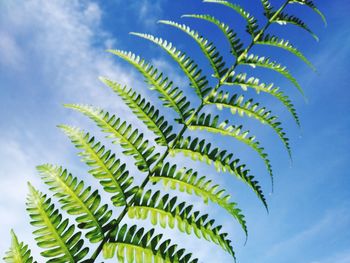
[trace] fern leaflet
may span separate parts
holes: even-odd
[[[135,203],[128,211],[128,215],[130,218],[145,219],[149,218],[152,224],[155,225],[159,224],[163,229],[167,226],[174,228],[176,224],[180,232],[189,234],[193,231],[198,238],[204,237],[206,240],[211,241],[221,246],[226,251],[235,257],[234,252],[230,244],[230,241],[226,239],[227,233],[220,233],[221,226],[213,227],[215,220],[207,220],[208,215],[200,215],[199,211],[192,212],[192,206],[186,206],[185,202],[177,204],[177,197],[170,198],[168,194],[161,197],[159,190],[153,194],[151,190],[144,193],[143,194],[140,190],[136,196]]]
[[[118,118],[114,115],[110,116],[108,112],[89,106],[85,105],[70,104],[66,104],[65,107],[73,109],[78,111],[82,113],[91,119],[101,128],[103,132],[110,134],[108,137],[113,139],[115,143],[119,143],[125,150],[122,152],[126,155],[133,156],[136,161],[136,165],[140,171],[147,172],[151,170],[151,165],[158,159],[160,155],[159,153],[153,154],[155,146],[148,148],[149,140],[143,141],[143,133],[139,134],[138,130],[133,130],[131,125],[129,125],[125,122],[121,122],[120,118]]]
[[[31,218],[31,224],[37,228],[39,228],[32,233],[36,236],[37,245],[45,250],[40,254],[44,257],[51,258],[46,262],[51,263],[63,263],[68,262],[73,263],[78,262],[86,256],[88,252],[88,248],[83,248],[84,242],[81,238],[82,232],[75,232],[75,225],[70,225],[68,219],[63,220],[62,216],[49,199],[34,188],[29,183],[29,188],[30,192],[27,201],[27,210]]]
[[[190,254],[185,254],[185,249],[177,249],[177,245],[172,245],[170,240],[161,241],[162,237],[162,234],[154,235],[154,228],[146,232],[143,227],[139,229],[135,224],[129,228],[126,224],[118,228],[115,229],[113,234],[114,240],[104,244],[103,251],[104,258],[108,259],[117,256],[118,262],[125,263],[140,262],[175,263],[197,263],[198,259],[191,259],[192,255]]]
[[[131,187],[133,179],[125,169],[126,165],[121,163],[119,159],[116,159],[115,154],[112,154],[110,150],[106,150],[104,146],[100,142],[96,142],[94,137],[90,137],[89,133],[85,133],[80,129],[65,125],[61,125],[60,127],[71,140],[75,147],[82,151],[79,154],[83,160],[91,169],[89,172],[92,176],[99,180],[105,191],[114,195],[110,198],[115,206],[125,206],[127,202],[127,199],[135,193],[136,189]]]
[[[191,136],[187,138],[182,138],[177,144],[174,149],[170,149],[170,154],[174,155],[178,153],[181,153],[192,158],[193,160],[204,161],[209,165],[213,163],[217,171],[219,172],[221,171],[226,172],[226,171],[240,179],[244,182],[253,190],[264,205],[267,209],[267,203],[260,186],[259,186],[257,181],[255,181],[253,176],[248,175],[249,170],[245,170],[245,165],[238,165],[239,159],[233,159],[233,154],[229,153],[229,155],[226,150],[221,151],[217,148],[211,149],[211,144],[206,144],[204,140],[199,141],[198,137],[192,140]]]
[[[122,87],[121,85],[104,78],[100,78],[105,84],[113,89],[125,102],[139,119],[144,122],[144,123],[150,131],[154,132],[155,135],[158,136],[155,140],[159,145],[164,146],[168,146],[169,144],[176,136],[172,131],[172,126],[169,126],[168,123],[163,116],[160,116],[159,110],[155,109],[155,107],[148,102],[138,94],[130,88]]]
[[[105,225],[109,220],[112,214],[111,210],[108,211],[108,207],[106,204],[101,206],[101,197],[97,191],[92,192],[92,187],[84,188],[84,182],[80,181],[66,170],[61,167],[46,164],[37,167],[37,168],[44,183],[48,185],[50,190],[55,193],[55,197],[57,197],[62,205],[62,209],[66,211],[69,214],[75,216],[79,228],[89,230],[86,234],[86,237],[93,243],[101,241],[104,237]]]
[[[230,202],[230,195],[227,194],[225,190],[219,188],[219,185],[213,185],[212,181],[207,179],[205,176],[199,177],[197,172],[195,172],[191,169],[187,170],[185,169],[181,169],[177,170],[177,166],[175,165],[170,166],[167,162],[165,165],[159,166],[152,177],[150,177],[150,181],[154,183],[163,182],[164,187],[169,187],[173,190],[177,189],[181,192],[185,192],[191,195],[194,193],[198,196],[202,198],[204,203],[207,204],[209,200],[217,204],[223,208],[233,217],[238,221],[247,236],[248,236],[248,231],[246,223],[244,216],[239,208],[237,208],[237,204],[233,202]]]

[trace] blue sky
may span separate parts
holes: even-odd
[[[148,32],[169,39],[188,52],[209,73],[209,68],[197,47],[188,37],[172,28],[154,23],[159,19],[169,19],[186,22],[211,39],[222,49],[228,48],[219,31],[207,24],[178,18],[185,13],[208,13],[220,15],[236,29],[244,41],[249,41],[243,29],[244,21],[234,13],[223,13],[226,9],[192,0],[138,0],[128,4],[122,0],[88,1],[43,0],[11,1],[0,1],[0,112],[1,116],[0,157],[0,232],[2,236],[0,251],[1,255],[10,245],[9,229],[14,228],[20,239],[28,243],[39,260],[38,252],[30,233],[33,229],[28,223],[28,217],[25,212],[26,181],[30,181],[40,189],[44,190],[35,171],[35,166],[47,162],[64,165],[81,178],[86,177],[86,167],[81,164],[74,148],[55,126],[62,123],[73,124],[95,132],[101,137],[90,123],[78,115],[62,107],[63,103],[88,103],[104,107],[126,118],[137,126],[136,120],[118,98],[98,81],[98,76],[106,76],[136,89],[157,103],[135,70],[105,51],[106,47],[129,50],[142,55],[168,74],[181,87],[186,87],[187,81],[169,58],[161,51],[150,44],[127,34],[131,31]],[[332,1],[317,1],[319,8],[326,14],[329,26],[325,29],[320,18],[308,9],[292,6],[289,11],[302,16],[319,37],[321,42],[316,42],[307,34],[290,26],[272,26],[271,31],[291,40],[317,67],[317,73],[313,72],[292,55],[275,49],[255,48],[253,52],[261,55],[268,54],[286,64],[302,85],[307,97],[307,102],[297,93],[290,83],[276,74],[242,67],[241,72],[247,71],[274,82],[293,98],[302,122],[302,129],[297,128],[290,116],[276,101],[268,97],[263,97],[262,101],[281,117],[290,139],[293,152],[292,163],[277,138],[270,130],[245,119],[235,117],[232,121],[251,127],[270,154],[275,176],[275,191],[271,196],[268,176],[258,157],[244,146],[232,141],[232,147],[262,183],[271,209],[268,215],[254,196],[243,184],[236,182],[228,175],[219,176],[218,181],[234,193],[233,197],[246,214],[249,230],[249,242],[244,246],[244,236],[234,222],[219,209],[209,208],[212,213],[230,234],[235,246],[239,262],[286,263],[292,262],[309,263],[350,263],[350,181],[348,169],[350,140],[348,136],[350,125],[349,109],[350,95],[348,88],[350,78],[348,73],[350,49],[350,24],[347,16],[350,11],[350,2],[346,0]],[[203,241],[185,237],[175,231],[166,232],[198,255],[202,262],[229,262],[230,257],[215,246]],[[237,1],[262,20],[259,0],[248,1]],[[215,171],[180,158],[178,160],[206,174]],[[224,146],[228,141],[216,140],[217,145]],[[194,199],[195,203],[201,208],[209,210]],[[272,1],[277,7],[283,1]],[[226,53],[227,62],[232,62]],[[138,173],[131,166],[131,172]]]

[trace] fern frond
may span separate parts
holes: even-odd
[[[138,130],[133,130],[132,126],[127,124],[125,121],[121,123],[121,119],[102,110],[88,105],[66,104],[65,107],[73,109],[78,111],[82,113],[88,117],[96,123],[101,129],[105,133],[109,134],[108,138],[112,138],[114,143],[117,143],[121,145],[121,147],[125,149],[123,152],[126,155],[134,157],[136,161],[135,163],[139,170],[145,172],[149,172],[152,164],[159,158],[160,154],[158,153],[153,154],[155,146],[148,148],[149,140],[143,140],[143,133],[139,134]]]
[[[267,209],[267,203],[260,186],[253,176],[249,175],[249,170],[245,170],[245,165],[239,165],[239,159],[233,159],[233,154],[229,153],[225,150],[221,151],[217,148],[211,149],[211,144],[206,144],[205,140],[201,140],[200,142],[198,138],[193,139],[190,137],[186,138],[182,138],[177,144],[174,149],[169,150],[170,154],[173,155],[180,153],[190,157],[194,160],[205,161],[209,166],[213,163],[217,171],[219,172],[221,171],[226,172],[226,171],[240,179],[244,182],[253,190],[264,205]]]
[[[231,53],[237,58],[244,52],[243,45],[243,44],[239,38],[238,38],[236,33],[230,27],[230,26],[224,23],[217,19],[213,16],[209,15],[191,14],[185,14],[187,15],[182,15],[182,17],[186,17],[200,19],[205,20],[215,25],[221,30],[228,41],[230,45],[231,49]]]
[[[277,23],[281,25],[291,24],[303,29],[304,30],[311,34],[312,37],[317,41],[319,41],[319,39],[317,35],[308,27],[306,23],[299,18],[293,15],[286,14],[282,12],[277,14],[276,16],[274,12],[272,12],[270,17],[274,16],[274,18],[271,22]]]
[[[204,203],[207,204],[209,200],[214,203],[225,209],[230,215],[238,221],[246,235],[246,238],[248,235],[248,231],[246,223],[244,216],[241,212],[236,203],[230,201],[231,196],[223,189],[220,189],[219,185],[213,185],[212,181],[207,179],[205,176],[199,177],[197,172],[195,172],[191,169],[188,170],[184,169],[180,169],[178,170],[176,165],[169,166],[171,165],[168,163],[163,164],[165,165],[158,166],[154,174],[150,179],[151,182],[156,183],[162,181],[164,186],[174,190],[178,189],[181,192],[185,192],[191,195],[194,193],[198,196],[202,198]]]
[[[246,101],[242,95],[239,96],[236,94],[230,97],[229,93],[220,92],[208,98],[207,104],[215,105],[219,110],[226,108],[230,109],[231,113],[234,114],[238,113],[241,116],[247,115],[248,117],[252,117],[254,118],[263,124],[269,125],[276,133],[278,135],[285,146],[288,152],[289,156],[291,156],[291,151],[289,143],[289,140],[286,135],[281,126],[281,123],[277,121],[277,116],[271,116],[271,112],[267,110],[263,107],[259,107],[259,103],[254,103],[252,99]]]
[[[323,21],[326,27],[327,25],[327,21],[324,14],[318,9],[314,2],[315,1],[309,0],[292,0],[288,2],[291,4],[295,3],[308,6],[310,8],[320,16]]]
[[[240,86],[244,91],[249,87],[255,89],[257,93],[263,92],[268,94],[274,97],[284,104],[295,120],[298,126],[300,126],[300,121],[295,108],[292,102],[288,96],[283,93],[279,88],[274,86],[274,84],[267,84],[260,82],[259,78],[251,77],[247,78],[247,74],[243,73],[237,74],[235,76],[235,72],[232,72],[224,84],[229,86],[236,85]]]
[[[11,238],[12,236],[11,246],[9,250],[3,259],[6,263],[33,263],[33,257],[31,255],[31,251],[28,247],[28,245],[25,245],[22,241],[21,243],[19,242],[17,237],[13,230],[11,230]]]
[[[111,198],[113,205],[117,206],[117,207],[126,205],[127,199],[135,193],[136,189],[131,187],[133,179],[126,170],[126,165],[121,163],[119,159],[116,158],[115,154],[112,154],[110,150],[106,150],[104,146],[100,142],[96,142],[94,137],[77,128],[65,125],[61,125],[59,126],[70,139],[77,149],[82,150],[79,154],[84,162],[92,169],[89,172],[92,176],[99,180],[105,191],[114,195]]]
[[[273,46],[276,47],[281,48],[288,51],[296,56],[306,63],[313,71],[317,71],[316,70],[314,66],[302,53],[287,40],[281,39],[275,36],[271,36],[268,34],[264,36],[263,36],[257,41],[255,42],[256,44]]]
[[[229,121],[227,120],[223,122],[219,122],[219,116],[217,115],[212,118],[211,114],[207,114],[203,113],[192,122],[188,128],[191,130],[204,130],[212,133],[216,133],[220,134],[224,136],[228,136],[232,137],[245,144],[254,150],[261,157],[264,162],[273,182],[273,176],[272,167],[268,155],[258,141],[255,140],[255,136],[249,136],[249,131],[243,131],[243,126],[237,126],[229,125]]]
[[[62,216],[59,212],[47,197],[35,189],[29,184],[29,188],[30,192],[27,201],[27,210],[31,218],[31,224],[37,228],[39,228],[32,233],[36,236],[37,245],[45,250],[40,254],[44,257],[51,258],[45,262],[52,263],[64,263],[68,262],[73,263],[78,262],[86,256],[88,252],[88,248],[83,248],[85,242],[81,239],[82,233],[80,232],[75,232],[75,225],[70,225],[68,219],[63,220]]]
[[[147,101],[134,91],[131,88],[123,87],[119,84],[105,78],[100,78],[105,84],[111,88],[122,98],[132,111],[147,127],[151,131],[157,136],[158,136],[155,140],[159,145],[164,146],[168,146],[169,144],[176,136],[172,131],[172,126],[169,126],[167,121],[165,120],[164,116],[161,116],[159,112],[151,103]]]
[[[135,225],[129,227],[125,224],[119,228],[117,227],[113,234],[114,236],[114,240],[105,244],[103,248],[103,255],[106,260],[112,258],[116,255],[118,262],[124,263],[143,262],[172,263],[197,263],[198,259],[191,259],[192,255],[190,254],[185,254],[185,249],[177,249],[177,245],[172,245],[170,240],[162,241],[162,234],[154,235],[155,230],[153,229],[146,232],[144,228],[139,228]]]
[[[251,14],[246,11],[240,6],[236,4],[231,3],[227,1],[221,0],[205,0],[202,2],[210,3],[214,3],[223,5],[228,7],[234,10],[235,11],[246,20],[247,24],[247,31],[251,36],[255,37],[257,34],[259,26],[257,22],[257,19],[251,15]]]
[[[213,226],[215,222],[214,220],[207,220],[208,215],[200,215],[199,211],[192,212],[193,205],[187,206],[185,202],[177,204],[177,197],[170,198],[168,194],[161,197],[160,195],[160,191],[156,191],[153,195],[151,190],[149,190],[143,194],[140,190],[135,197],[135,202],[133,206],[129,208],[128,215],[131,219],[135,218],[143,220],[149,218],[152,224],[155,225],[159,224],[163,228],[167,227],[174,228],[176,224],[180,232],[191,234],[192,230],[198,238],[202,237],[219,245],[226,251],[234,257],[235,257],[234,252],[230,244],[231,241],[226,238],[227,234],[225,233],[220,233],[222,226]]]
[[[172,43],[162,39],[163,38],[154,37],[153,35],[140,33],[131,32],[130,34],[143,38],[152,42],[160,47],[168,53],[172,58],[176,62],[177,62],[180,67],[190,81],[190,85],[195,91],[199,98],[201,99],[209,92],[210,88],[208,88],[208,81],[205,75],[202,75],[202,70],[198,68],[198,65],[188,56],[183,52],[177,49]]]
[[[101,205],[101,197],[96,189],[93,193],[91,187],[84,188],[84,182],[79,180],[66,170],[61,167],[46,164],[37,167],[38,170],[42,179],[50,188],[49,188],[54,194],[62,205],[62,209],[66,211],[69,214],[75,216],[79,228],[82,229],[89,230],[86,235],[90,242],[95,243],[100,241],[104,238],[105,226],[112,214],[112,210],[108,210],[107,204]]]
[[[162,99],[164,107],[169,107],[176,111],[179,115],[183,124],[192,113],[194,109],[190,109],[190,103],[184,95],[182,91],[177,87],[173,88],[173,82],[168,79],[168,77],[164,77],[164,74],[158,71],[158,69],[138,56],[132,53],[119,50],[108,50],[113,54],[121,58],[129,63],[135,67],[144,77],[146,82],[150,85],[152,90],[156,90],[159,94],[160,101]]]
[[[273,8],[270,2],[268,1],[270,0],[260,0],[262,4],[264,9],[264,13],[266,17],[270,17],[271,11],[272,13]]]
[[[188,26],[184,24],[180,24],[172,21],[166,20],[161,20],[157,22],[160,23],[172,26],[179,29],[187,34],[194,39],[199,46],[205,56],[208,60],[214,72],[214,77],[218,79],[220,79],[224,76],[228,69],[225,67],[225,63],[222,56],[220,54],[217,50],[213,43],[206,39],[197,32],[198,31],[193,30]]]
[[[275,71],[279,73],[289,80],[291,82],[292,82],[302,95],[304,95],[304,93],[301,87],[298,82],[291,74],[287,69],[286,67],[274,61],[271,61],[270,58],[257,56],[259,55],[249,54],[251,55],[246,55],[238,62],[241,64],[248,65],[254,68],[257,67],[261,67],[269,69]]]

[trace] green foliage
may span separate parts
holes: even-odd
[[[303,94],[302,88],[287,68],[267,55],[253,55],[250,50],[256,45],[280,48],[296,56],[313,69],[313,65],[298,48],[289,41],[269,32],[269,26],[275,23],[282,25],[293,24],[309,32],[313,37],[318,38],[300,18],[285,13],[290,4],[299,4],[309,7],[326,22],[325,17],[311,0],[289,0],[277,9],[267,0],[260,0],[266,20],[266,24],[259,23],[255,17],[239,5],[226,0],[203,0],[207,3],[213,3],[224,12],[231,11],[244,19],[249,42],[245,45],[230,24],[222,22],[223,17],[215,17],[210,14],[188,14],[181,17],[196,19],[201,22],[205,21],[214,25],[227,42],[227,50],[223,49],[186,24],[165,20],[158,22],[180,30],[199,46],[203,56],[208,62],[210,73],[206,75],[192,58],[165,39],[142,33],[130,33],[155,44],[167,53],[172,61],[180,67],[182,73],[189,81],[189,88],[179,88],[162,72],[153,65],[134,53],[120,50],[107,50],[136,69],[149,87],[158,97],[162,105],[173,110],[176,114],[175,120],[169,119],[164,108],[144,96],[140,87],[134,90],[105,77],[100,77],[101,81],[122,99],[141,123],[142,131],[135,128],[120,116],[90,105],[70,104],[64,105],[86,116],[98,126],[107,139],[120,146],[123,154],[134,159],[134,163],[122,163],[119,158],[93,135],[73,126],[58,125],[78,150],[82,161],[87,165],[89,174],[101,184],[101,192],[59,166],[45,164],[37,167],[41,179],[53,195],[53,200],[30,185],[27,208],[32,224],[36,229],[33,233],[45,262],[78,262],[93,263],[102,256],[106,259],[115,259],[119,262],[199,262],[190,253],[178,248],[154,229],[149,230],[122,222],[128,217],[135,220],[147,220],[161,229],[167,227],[215,243],[235,259],[235,254],[230,235],[222,231],[222,226],[208,214],[175,194],[182,192],[190,197],[194,195],[206,205],[215,205],[236,221],[247,237],[248,231],[246,219],[242,211],[232,199],[229,190],[216,182],[216,173],[201,175],[193,169],[184,168],[182,164],[172,165],[168,157],[180,155],[215,167],[219,173],[232,175],[248,186],[267,209],[268,204],[262,188],[249,169],[239,158],[239,150],[220,149],[216,142],[228,138],[239,141],[243,147],[251,148],[266,166],[267,172],[273,180],[272,164],[267,153],[256,138],[254,129],[248,131],[234,118],[223,117],[221,109],[229,110],[233,115],[257,120],[261,124],[269,126],[280,139],[291,157],[290,143],[280,121],[271,111],[269,105],[263,105],[259,95],[263,93],[273,97],[281,103],[300,126],[300,121],[291,99],[284,91],[275,85],[248,74],[237,68],[246,65],[265,68],[272,70],[284,76]],[[34,262],[27,245],[20,243],[12,231],[12,245],[4,258],[5,262],[30,263]],[[141,183],[136,184],[134,180],[133,167],[141,171]],[[211,134],[213,139],[198,137],[197,131],[204,131]],[[89,255],[89,249],[84,246],[84,241],[95,244],[95,250]],[[152,184],[171,189],[167,193],[163,190],[152,190]],[[61,211],[75,219],[74,225],[62,216]],[[102,199],[105,194],[111,198],[111,204],[103,204]],[[257,91],[254,100],[246,90]],[[111,211],[114,205],[119,214],[116,218]],[[188,101],[190,95],[196,95],[197,101]],[[145,138],[153,132],[155,139]],[[54,208],[56,204],[60,205],[59,209]]]
[[[23,242],[19,242],[17,237],[13,230],[11,230],[11,234],[12,240],[11,246],[5,257],[2,259],[7,263],[33,263],[33,257],[31,256],[31,252],[27,244],[26,246]]]
[[[101,198],[97,190],[92,192],[91,187],[84,188],[84,182],[80,181],[66,170],[60,167],[47,164],[36,167],[37,168],[44,183],[48,185],[50,190],[55,193],[55,197],[57,197],[62,206],[63,211],[64,209],[69,214],[75,216],[79,228],[89,230],[86,235],[90,242],[95,243],[100,241],[103,239],[105,230],[104,226],[109,220],[113,212],[109,211],[107,204],[101,205]]]
[[[155,230],[153,229],[146,232],[144,228],[138,228],[135,224],[129,228],[126,224],[119,228],[117,227],[112,234],[112,240],[104,245],[103,254],[106,259],[111,258],[116,254],[119,262],[125,262],[129,263],[136,262],[141,262],[178,263],[195,263],[199,261],[196,259],[191,259],[191,254],[185,254],[185,249],[180,249],[178,250],[176,245],[172,245],[170,240],[166,240],[162,242],[162,235],[160,234],[155,235]]]
[[[180,232],[191,234],[192,230],[198,238],[204,237],[204,238],[217,244],[234,256],[234,252],[230,244],[231,241],[226,239],[227,233],[220,233],[221,226],[213,226],[215,221],[213,220],[208,220],[208,214],[201,215],[199,211],[192,212],[192,205],[186,206],[186,202],[178,203],[176,197],[171,198],[168,194],[161,196],[160,190],[152,194],[151,189],[143,194],[141,191],[137,193],[133,207],[129,207],[128,214],[129,218],[145,219],[149,218],[149,219],[153,225],[159,225],[164,228],[167,226],[174,228],[176,224]]]
[[[29,183],[29,190],[30,190],[27,201],[27,210],[30,216],[32,225],[37,228],[33,233],[38,246],[45,250],[40,254],[44,257],[50,259],[46,262],[72,262],[70,263],[78,262],[86,256],[89,250],[88,248],[83,248],[85,242],[81,239],[82,233],[80,232],[75,232],[75,226],[69,223],[69,220],[63,218],[58,209],[56,209],[51,200],[34,188]]]

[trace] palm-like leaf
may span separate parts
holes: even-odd
[[[44,257],[51,258],[46,262],[51,263],[66,263],[68,262],[73,263],[78,262],[86,256],[88,252],[88,248],[83,248],[85,242],[81,239],[82,233],[80,232],[75,233],[75,229],[74,225],[70,225],[68,219],[63,219],[61,213],[60,215],[59,210],[55,210],[55,206],[51,203],[51,199],[47,199],[45,195],[42,194],[30,185],[29,186],[30,192],[27,201],[27,210],[31,218],[31,224],[38,229],[33,232],[36,237],[37,245],[45,250],[40,254]]]
[[[106,150],[104,146],[99,142],[95,141],[94,137],[90,137],[89,133],[87,133],[77,128],[65,125],[59,126],[70,139],[77,149],[82,150],[79,154],[87,165],[92,168],[89,172],[94,177],[99,180],[105,191],[114,195],[110,198],[115,206],[123,206],[127,204],[127,199],[135,193],[136,189],[131,187],[133,179],[126,170],[126,165],[121,163],[119,159],[116,159],[115,154],[112,154],[110,150]]]
[[[209,113],[207,116],[204,112],[196,119],[190,124],[189,129],[192,130],[204,130],[213,133],[217,133],[226,136],[232,137],[245,144],[257,152],[264,162],[273,182],[273,178],[272,167],[270,161],[267,154],[264,149],[259,142],[255,140],[255,136],[249,136],[249,131],[243,131],[243,126],[237,126],[229,125],[229,121],[227,120],[223,122],[219,122],[219,116],[212,117]]]
[[[246,20],[247,24],[247,32],[254,37],[255,36],[256,36],[259,26],[258,26],[256,18],[255,18],[250,14],[246,11],[240,6],[236,4],[231,3],[227,1],[221,0],[204,0],[203,2],[220,4],[228,7],[234,10],[235,11]]]
[[[65,106],[72,109],[76,110],[82,113],[91,119],[101,128],[103,132],[104,132],[110,135],[107,137],[114,139],[113,143],[119,143],[125,150],[122,152],[126,155],[133,156],[136,161],[136,165],[140,171],[146,172],[150,171],[152,164],[158,159],[160,154],[158,153],[153,154],[155,149],[155,146],[148,148],[149,140],[143,140],[143,133],[139,134],[138,130],[133,130],[132,126],[127,124],[126,122],[122,122],[120,118],[118,118],[114,115],[110,116],[110,114],[100,109],[89,106],[88,105],[66,104]]]
[[[197,138],[193,139],[189,136],[188,138],[179,140],[177,144],[174,148],[170,150],[170,154],[173,155],[180,153],[184,154],[186,156],[190,156],[194,160],[205,161],[209,165],[213,163],[217,171],[229,172],[244,182],[255,192],[258,197],[263,203],[267,209],[267,203],[260,186],[253,176],[249,175],[249,170],[245,170],[245,165],[239,165],[239,159],[233,159],[233,154],[229,153],[225,150],[221,151],[217,148],[212,149],[211,144],[206,144],[205,140],[201,140],[201,141]]]
[[[247,236],[248,235],[248,231],[246,223],[244,216],[241,212],[236,203],[230,201],[230,195],[226,193],[225,189],[220,189],[220,186],[218,184],[214,185],[212,180],[207,179],[205,176],[199,177],[197,172],[195,172],[191,169],[188,170],[184,169],[180,169],[178,170],[176,165],[169,166],[171,164],[167,163],[158,167],[154,174],[149,180],[154,183],[163,182],[164,187],[169,187],[173,190],[177,189],[181,192],[185,192],[191,195],[194,193],[198,196],[202,198],[204,203],[207,204],[209,200],[217,204],[223,208],[233,217],[238,221]]]
[[[227,79],[224,84],[229,86],[236,85],[240,86],[243,90],[247,90],[248,87],[253,88],[258,93],[263,92],[268,94],[274,97],[284,104],[284,105],[292,115],[299,127],[300,126],[300,122],[295,108],[292,102],[288,96],[284,92],[280,90],[280,88],[274,86],[274,84],[267,84],[260,82],[259,78],[251,77],[247,78],[247,74],[244,73],[236,74],[233,71]]]
[[[172,245],[170,240],[166,240],[162,242],[162,235],[160,234],[156,235],[154,229],[146,232],[144,228],[139,228],[134,225],[129,228],[126,224],[118,228],[115,229],[113,234],[114,240],[105,244],[103,248],[103,252],[104,258],[108,259],[117,256],[118,262],[124,263],[125,262],[129,263],[140,262],[179,263],[197,263],[198,259],[191,259],[192,255],[190,254],[185,254],[185,249],[177,249],[177,245]]]
[[[49,186],[51,190],[59,200],[62,205],[62,209],[65,210],[69,214],[75,216],[79,228],[89,230],[86,234],[86,237],[93,243],[99,242],[103,239],[106,228],[106,224],[109,220],[112,214],[112,210],[108,210],[107,204],[101,205],[101,197],[96,189],[93,193],[91,187],[84,188],[84,182],[80,181],[66,170],[61,167],[46,164],[37,167],[38,170],[43,181]]]
[[[191,14],[186,14],[188,15],[184,15],[181,17],[186,17],[200,19],[205,20],[215,25],[221,30],[228,41],[230,45],[231,49],[231,53],[236,57],[238,58],[243,52],[243,44],[239,38],[238,38],[236,33],[230,27],[230,26],[222,22],[213,16],[209,15]]]
[[[257,67],[261,67],[269,69],[278,72],[294,84],[295,87],[299,90],[301,94],[305,94],[304,93],[301,87],[298,82],[291,74],[287,69],[286,67],[274,61],[271,61],[270,58],[257,56],[259,55],[249,54],[251,55],[246,55],[242,57],[242,59],[238,62],[241,64],[248,65],[254,68]]]
[[[193,87],[196,93],[201,99],[209,92],[210,88],[208,88],[208,81],[205,75],[202,75],[202,70],[198,68],[198,65],[189,57],[183,52],[177,49],[172,43],[162,39],[162,38],[155,37],[149,34],[138,33],[132,32],[131,34],[145,39],[150,41],[154,43],[160,47],[164,50],[171,56],[174,61],[176,61],[184,73],[190,81],[191,87]]]
[[[161,116],[158,109],[157,109],[138,94],[130,88],[122,87],[121,85],[111,81],[105,78],[100,78],[105,84],[113,89],[125,102],[139,119],[144,122],[144,123],[150,131],[154,132],[155,135],[158,136],[155,140],[159,145],[164,146],[168,146],[169,144],[176,136],[172,131],[172,126],[169,126],[168,123],[163,116]]]
[[[184,24],[180,24],[172,21],[166,20],[161,20],[157,22],[164,24],[172,26],[179,29],[187,34],[194,39],[208,60],[214,72],[214,77],[218,78],[216,79],[221,79],[225,74],[227,72],[227,68],[225,68],[225,63],[223,60],[223,58],[217,50],[213,43],[206,39],[197,32],[198,31],[193,30],[188,26]]]
[[[264,36],[262,36],[257,42],[256,40],[256,44],[273,46],[276,47],[281,48],[290,52],[299,58],[307,64],[311,69],[315,71],[316,70],[312,63],[294,46],[287,40],[281,39],[275,36],[271,36],[268,34]]]
[[[164,77],[164,74],[162,73],[152,65],[131,52],[127,52],[119,50],[110,50],[108,51],[123,59],[132,65],[144,76],[145,80],[151,87],[151,88],[159,93],[159,98],[162,100],[165,107],[169,107],[176,111],[179,115],[183,124],[189,115],[191,115],[193,110],[188,108],[190,108],[190,103],[183,94],[183,92],[177,87],[173,88],[173,82],[168,79],[168,77]]]
[[[234,252],[230,244],[230,241],[226,238],[227,234],[225,233],[220,233],[222,226],[213,226],[215,222],[214,220],[207,220],[208,215],[200,215],[199,211],[192,212],[193,206],[186,206],[186,202],[178,203],[176,197],[170,198],[169,194],[161,196],[159,191],[152,194],[151,189],[143,194],[141,191],[137,193],[134,206],[129,208],[128,215],[130,218],[145,219],[149,218],[153,225],[159,224],[159,225],[164,228],[168,226],[173,229],[176,225],[181,232],[189,234],[193,231],[198,238],[204,237],[206,240],[211,241],[219,245],[234,257]]]
[[[11,230],[11,235],[12,239],[11,246],[9,250],[3,259],[6,263],[33,263],[33,257],[31,255],[31,251],[28,247],[28,245],[25,245],[22,241],[21,243],[19,242],[17,237],[13,230]]]
[[[208,98],[207,104],[216,106],[220,110],[226,108],[230,109],[231,113],[234,114],[238,113],[241,116],[248,115],[246,116],[254,118],[263,124],[269,125],[276,133],[280,138],[287,150],[289,155],[291,156],[291,149],[289,144],[289,140],[286,135],[281,126],[281,123],[277,121],[277,116],[271,116],[271,112],[264,107],[260,107],[258,103],[254,103],[252,99],[246,101],[242,95],[239,96],[237,95],[230,96],[229,93],[220,92]]]

